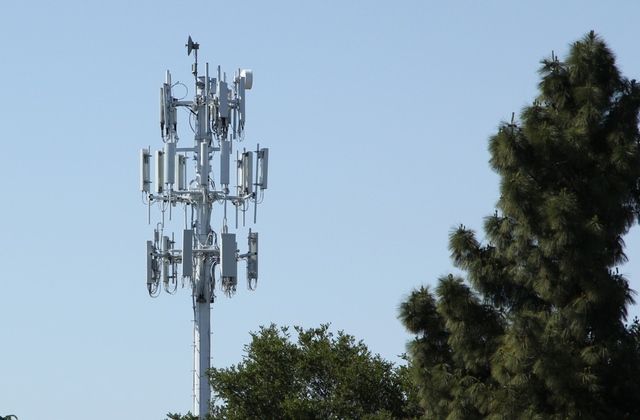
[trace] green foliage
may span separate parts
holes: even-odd
[[[176,413],[169,413],[167,416],[168,420],[198,420],[198,416],[194,415],[190,412],[185,415],[181,415]],[[208,415],[207,420],[209,420],[212,418]]]
[[[449,419],[563,419],[640,418],[640,346],[638,321],[625,326],[628,305],[633,302],[627,279],[617,271],[617,266],[626,261],[623,238],[639,215],[640,158],[638,124],[640,90],[636,83],[623,78],[616,67],[614,56],[602,40],[592,32],[572,45],[568,56],[563,62],[554,57],[542,61],[539,97],[521,112],[519,123],[502,124],[490,141],[491,165],[501,178],[498,212],[485,219],[486,244],[480,244],[473,231],[461,226],[450,234],[450,248],[454,266],[466,272],[469,286],[460,278],[449,276],[441,278],[435,291],[424,288],[414,291],[400,307],[400,319],[415,336],[408,348],[413,365],[412,374],[419,387],[419,399],[426,411],[425,418]]]
[[[292,341],[290,330],[272,325],[252,334],[251,343],[245,347],[245,355],[239,364],[223,369],[212,369],[210,373],[211,384],[219,400],[214,410],[214,418],[227,419],[362,419],[375,420],[409,418],[419,414],[416,392],[409,377],[409,370],[405,367],[397,367],[370,352],[364,343],[341,331],[335,335],[329,331],[328,325],[306,330],[295,326],[296,342]]]
[[[185,415],[181,415],[177,413],[168,413],[167,415],[167,419],[170,420],[198,420],[198,416],[196,416],[192,415],[189,411],[189,413]]]

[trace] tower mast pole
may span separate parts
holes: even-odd
[[[207,252],[200,252],[197,258],[195,283],[192,291],[195,304],[194,313],[194,334],[195,338],[194,371],[194,411],[203,420],[208,413],[211,396],[211,389],[207,376],[207,372],[211,365],[211,306],[213,294],[213,282],[212,275],[213,261],[212,256]],[[196,210],[195,231],[199,249],[203,251],[208,250],[212,247],[211,238],[212,230],[210,222],[212,213],[212,204],[210,200],[209,181],[211,166],[209,162],[209,147],[211,140],[210,122],[207,114],[209,93],[209,79],[207,62],[204,80],[199,80],[197,73],[197,60],[194,69],[197,96],[194,105],[196,116],[196,126],[195,146],[199,178],[199,184],[202,191],[202,199],[196,202]]]

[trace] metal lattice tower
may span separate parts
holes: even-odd
[[[268,149],[257,146],[255,151],[236,152],[236,186],[230,184],[231,159],[234,147],[244,139],[246,93],[254,84],[251,70],[238,70],[229,84],[218,66],[216,77],[210,77],[208,62],[203,76],[198,74],[198,45],[189,37],[187,45],[188,55],[194,54],[192,73],[195,79],[195,94],[193,100],[176,99],[171,90],[180,83],[172,83],[170,71],[166,71],[166,79],[160,90],[160,124],[163,147],[152,155],[148,148],[140,151],[141,188],[149,208],[149,223],[152,205],[159,207],[161,219],[154,230],[153,240],[146,243],[147,267],[147,290],[152,297],[157,297],[163,289],[172,295],[178,289],[178,265],[182,268],[182,286],[189,285],[192,291],[194,316],[194,363],[193,408],[202,420],[210,410],[211,390],[206,373],[211,364],[211,335],[210,312],[215,296],[216,272],[221,290],[229,297],[235,293],[237,285],[237,261],[246,260],[246,275],[248,288],[254,291],[258,277],[258,233],[249,229],[247,251],[243,255],[238,250],[235,233],[230,233],[227,222],[227,208],[229,203],[233,208],[236,230],[240,217],[244,226],[246,213],[253,203],[253,223],[256,221],[257,207],[267,186]],[[169,236],[165,230],[165,221],[170,218],[178,205],[184,208],[184,228],[182,232],[182,249],[176,249],[174,235]],[[184,108],[189,113],[189,122],[194,134],[193,147],[178,147],[178,108]],[[222,207],[220,231],[213,230],[211,224],[215,204]],[[186,164],[190,158],[195,164],[195,169],[190,175]],[[156,168],[153,182],[150,176],[152,160]]]

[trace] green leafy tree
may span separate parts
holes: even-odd
[[[210,370],[210,378],[213,389],[218,398],[213,417],[223,419],[364,419],[375,420],[409,418],[419,414],[416,391],[412,386],[406,367],[398,367],[376,355],[372,355],[364,343],[341,331],[334,335],[327,325],[310,329],[295,328],[296,342],[292,341],[290,330],[272,325],[252,334],[251,342],[245,348],[245,355],[239,364],[227,368]]]
[[[198,420],[198,416],[194,415],[190,412],[186,413],[188,414],[183,415],[176,413],[169,413],[166,417],[170,420]],[[212,416],[208,416],[206,420],[210,420]]]
[[[426,419],[640,419],[640,368],[638,324],[626,326],[627,306],[634,301],[627,280],[616,268],[626,261],[623,238],[639,215],[640,160],[638,122],[640,91],[636,83],[621,76],[611,51],[593,31],[573,44],[564,62],[553,56],[542,61],[539,96],[521,112],[519,122],[503,123],[490,141],[491,165],[501,178],[500,195],[495,214],[485,219],[486,244],[479,241],[473,231],[462,226],[452,232],[449,245],[454,265],[466,273],[467,284],[461,277],[450,275],[440,279],[434,291],[424,287],[414,291],[400,307],[400,319],[416,338],[407,346]]]

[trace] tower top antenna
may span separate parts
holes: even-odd
[[[189,35],[187,44],[184,45],[187,47],[187,52],[189,56],[193,50],[196,50],[196,58],[197,56],[197,51],[199,48],[199,44],[193,41],[191,37]]]
[[[193,65],[192,66],[192,73],[196,79],[196,83],[197,83],[198,73],[198,57],[199,43],[194,42],[191,37],[190,35],[188,38],[187,44],[186,44],[188,56],[190,55],[193,50],[194,54],[194,58],[195,60]]]

